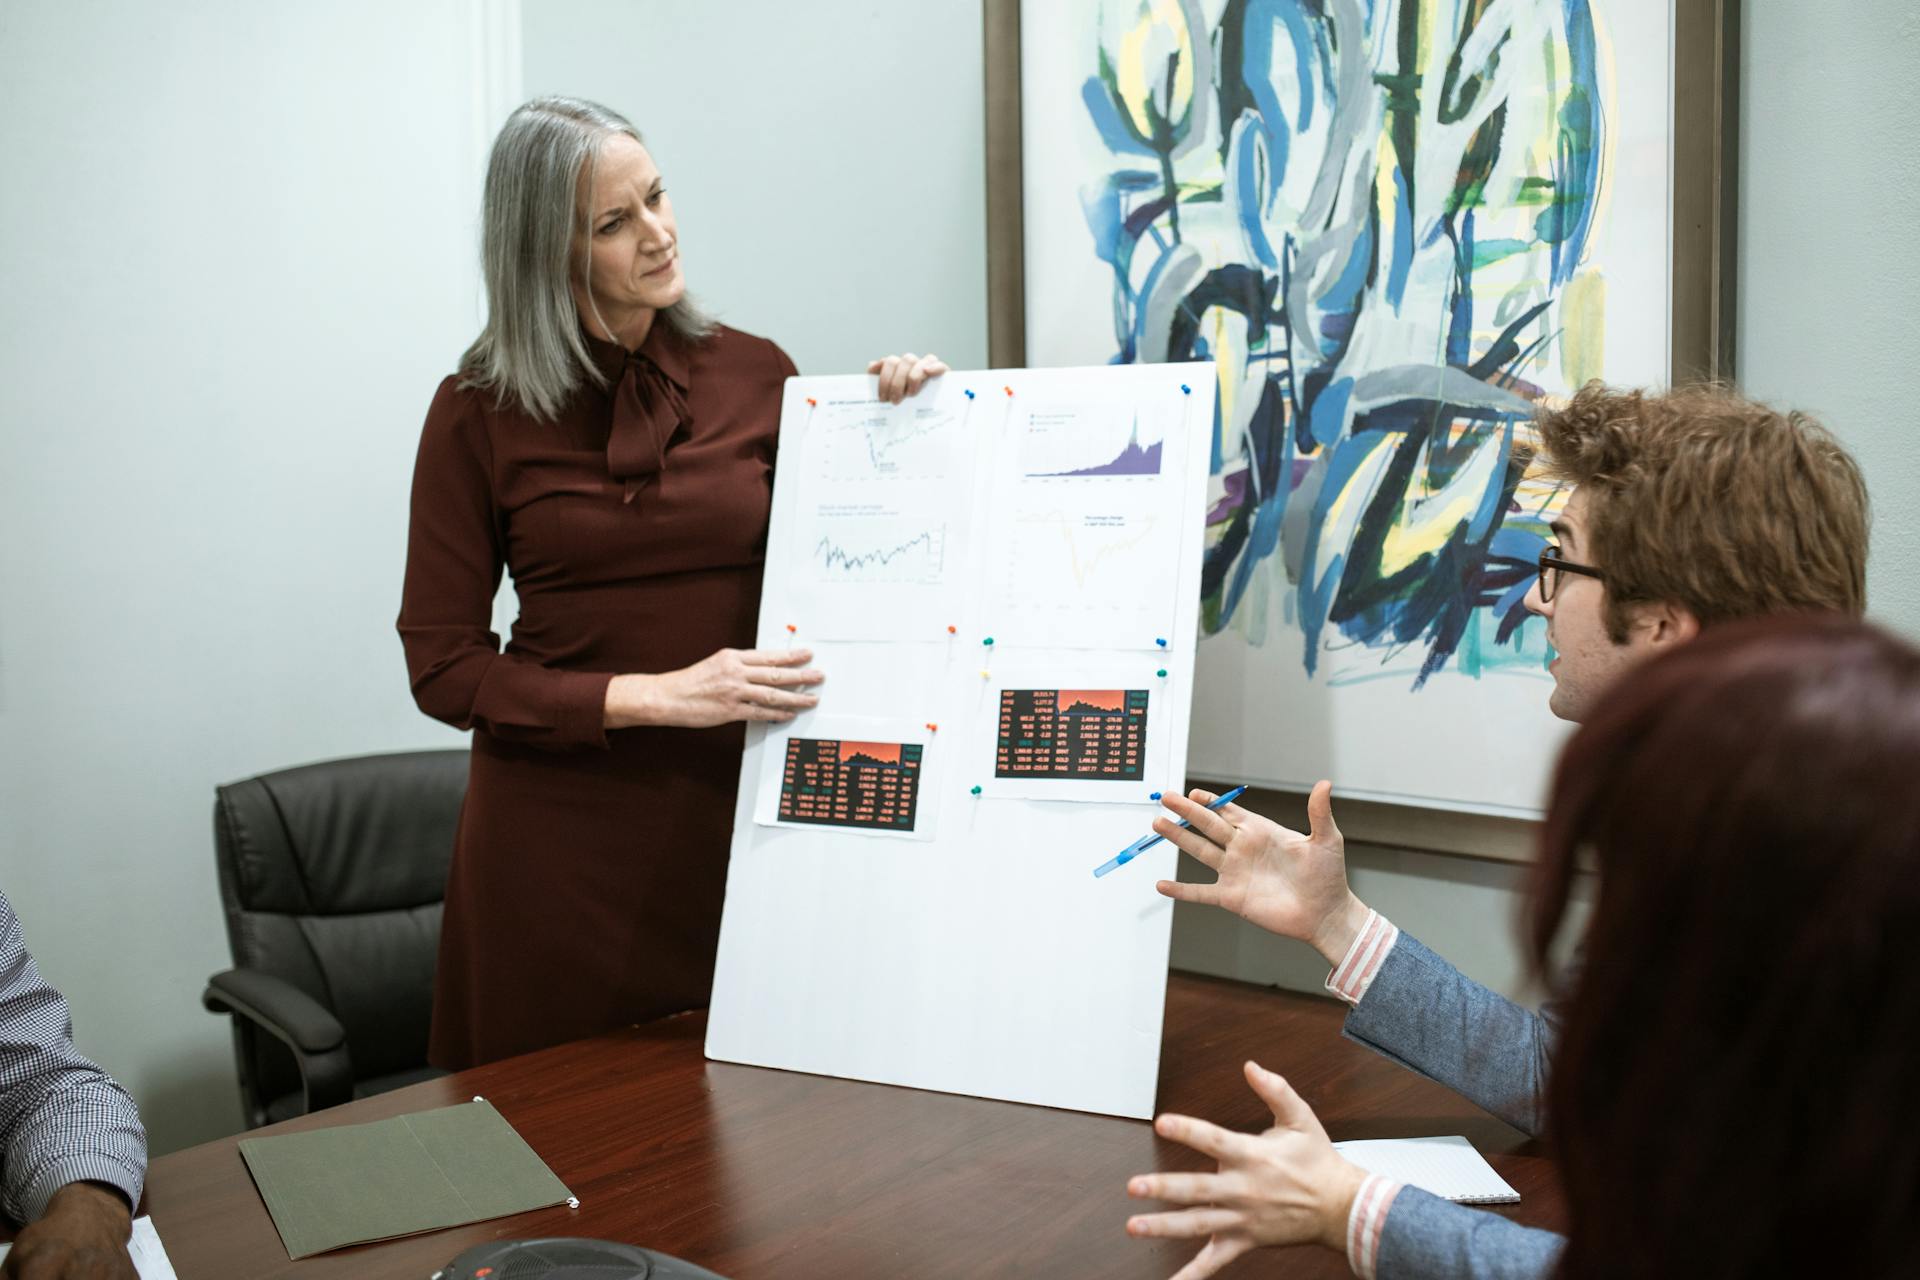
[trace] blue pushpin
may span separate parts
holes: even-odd
[[[1158,647],[1166,648],[1169,642],[1164,638],[1156,638],[1155,642]]]
[[[970,401],[976,398],[975,393],[969,389],[963,392]]]
[[[1162,798],[1162,793],[1158,791],[1150,792],[1150,799],[1157,802]]]
[[[1186,384],[1181,384],[1181,389],[1184,395],[1185,394],[1191,395],[1191,388]]]

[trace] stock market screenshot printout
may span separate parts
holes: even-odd
[[[923,744],[793,737],[786,742],[777,812],[778,821],[908,833],[914,831],[923,753]]]
[[[1139,781],[1144,778],[1149,690],[1002,689],[1000,699],[995,778]]]

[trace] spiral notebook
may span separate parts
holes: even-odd
[[[1469,1204],[1517,1203],[1521,1198],[1463,1136],[1351,1141],[1332,1143],[1345,1159],[1371,1173],[1380,1174],[1454,1202]]]

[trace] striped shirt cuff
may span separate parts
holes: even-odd
[[[1379,1174],[1369,1174],[1361,1185],[1350,1210],[1346,1232],[1346,1250],[1349,1264],[1354,1274],[1364,1280],[1374,1280],[1381,1236],[1392,1202],[1403,1184]]]
[[[1351,1005],[1357,1005],[1364,996],[1399,936],[1400,931],[1376,911],[1370,910],[1365,923],[1338,966],[1332,970],[1325,982],[1326,989]]]

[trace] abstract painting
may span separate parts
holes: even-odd
[[[1020,35],[1027,361],[1039,365],[1212,360],[1217,378],[1192,771],[1295,788],[1331,775],[1349,795],[1501,813],[1532,812],[1560,730],[1547,714],[1546,628],[1522,606],[1563,492],[1526,474],[1523,464],[1535,403],[1593,380],[1657,386],[1669,380],[1672,23],[1667,0],[1052,0],[1026,6]]]

